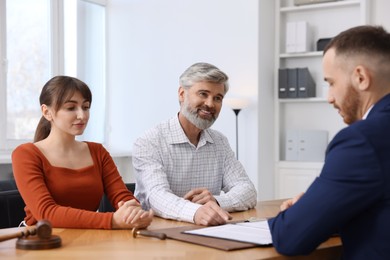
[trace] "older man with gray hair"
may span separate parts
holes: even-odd
[[[224,224],[232,217],[228,212],[247,210],[252,208],[256,205],[257,197],[256,189],[248,177],[242,165],[235,157],[226,137],[219,132],[210,128],[217,118],[221,109],[224,97],[228,90],[228,76],[223,72],[213,65],[206,63],[196,63],[191,66],[181,75],[178,95],[180,106],[180,112],[171,119],[156,126],[135,141],[133,152],[133,163],[135,171],[136,183],[135,195],[140,201],[144,209],[153,209],[156,215],[164,218],[180,220],[206,226]]]

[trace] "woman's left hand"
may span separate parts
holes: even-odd
[[[142,209],[140,205],[135,199],[124,202],[122,201],[118,203],[118,210],[114,213],[115,223],[112,228],[133,228],[135,227],[140,228],[145,228],[151,224],[154,215],[153,210],[146,211]],[[114,225],[117,226],[118,227],[114,227]]]

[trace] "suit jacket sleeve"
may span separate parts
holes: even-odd
[[[379,199],[380,194],[378,190],[383,189],[384,179],[379,160],[372,144],[358,128],[348,127],[338,133],[329,145],[324,166],[320,175],[310,186],[303,197],[292,207],[269,220],[269,224],[272,235],[273,243],[278,252],[287,255],[307,254],[314,250],[321,243],[329,238],[335,232],[339,231],[339,227],[344,226],[356,216],[362,213]]]

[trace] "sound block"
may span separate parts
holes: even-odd
[[[19,249],[30,250],[51,249],[60,247],[62,242],[60,237],[55,235],[53,235],[48,239],[40,239],[39,237],[35,236],[25,237],[19,238],[16,242],[16,248]]]

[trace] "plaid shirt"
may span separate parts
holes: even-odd
[[[182,129],[177,116],[158,125],[136,140],[133,150],[133,165],[135,170],[136,184],[135,196],[139,199],[144,209],[152,208],[158,216],[170,219],[192,222],[196,211],[201,205],[186,200],[182,197],[192,189],[204,187],[210,191],[223,209],[230,212],[250,209],[256,205],[257,197],[256,189],[248,177],[242,165],[235,157],[226,137],[216,130],[208,129],[202,131],[197,147],[191,143]]]

